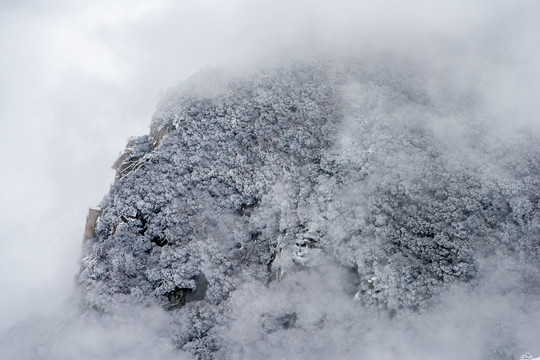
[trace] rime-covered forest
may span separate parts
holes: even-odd
[[[277,61],[248,69],[218,68],[205,69],[173,89],[161,102],[152,119],[149,134],[131,139],[115,165],[116,177],[108,195],[88,215],[76,295],[69,310],[63,316],[24,323],[8,332],[7,338],[26,335],[25,353],[44,359],[92,358],[203,359],[450,359],[516,360],[527,351],[538,352],[540,317],[540,140],[535,132],[499,129],[474,88],[454,86],[450,74],[439,74],[434,86],[433,73],[411,59],[375,54],[337,58],[325,55]],[[46,331],[54,321],[56,332]],[[74,338],[76,332],[89,335]]]

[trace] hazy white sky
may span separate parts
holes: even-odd
[[[69,295],[77,265],[87,208],[98,204],[113,178],[112,164],[130,136],[145,134],[161,93],[204,66],[259,58],[270,49],[298,44],[353,48],[364,46],[401,51],[441,62],[441,70],[449,60],[431,54],[448,42],[460,53],[467,54],[465,74],[489,68],[489,76],[482,79],[497,111],[511,111],[519,104],[528,123],[537,112],[536,97],[540,75],[536,67],[539,49],[539,5],[532,1],[472,0],[440,1],[416,0],[409,2],[393,0],[378,1],[236,0],[93,0],[70,1],[66,0],[0,1],[0,159],[2,166],[0,181],[0,330],[32,312],[50,311]],[[441,42],[428,42],[432,36]]]
[[[218,56],[221,49],[220,28],[227,26],[229,6],[226,2],[188,1],[175,5],[167,1],[131,1],[42,1],[0,2],[0,144],[2,169],[0,179],[1,226],[0,233],[0,329],[31,311],[48,311],[69,294],[77,266],[81,238],[88,206],[96,206],[106,193],[114,176],[110,167],[130,136],[145,134],[161,92],[205,65],[220,61]]]

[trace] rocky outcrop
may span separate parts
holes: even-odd
[[[420,68],[399,60],[368,58],[333,62],[323,59],[287,63],[246,74],[202,73],[183,84],[157,108],[150,135],[132,139],[115,165],[117,180],[101,204],[99,219],[91,218],[79,279],[87,306],[107,311],[117,303],[159,304],[182,324],[170,336],[174,344],[202,358],[227,357],[228,346],[222,331],[234,318],[235,292],[251,283],[269,287],[292,286],[283,279],[329,267],[341,274],[342,290],[357,306],[396,315],[428,308],[438,294],[451,283],[480,281],[479,259],[497,254],[523,260],[538,269],[540,254],[540,153],[530,135],[502,141],[485,128],[467,94],[431,92]],[[260,319],[265,335],[281,331],[311,331],[301,313],[287,308],[281,312],[252,314]],[[458,117],[465,131],[453,140],[440,132]],[[468,158],[459,159],[458,144]]]
[[[100,213],[101,215],[101,210],[99,209],[90,208],[87,216],[84,234],[83,238],[83,242],[85,245],[87,241],[95,237],[96,235],[95,230]]]

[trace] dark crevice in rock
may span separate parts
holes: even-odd
[[[237,214],[241,216],[250,216],[254,208],[258,207],[260,203],[260,199],[256,199],[252,202],[248,203],[243,203],[239,209],[237,210]]]
[[[187,288],[181,288],[177,286],[172,292],[166,294],[167,297],[170,303],[169,310],[180,308],[184,306],[190,302],[203,300],[205,298],[208,285],[208,281],[204,273],[200,271],[200,273],[192,279],[195,280],[196,287],[195,289]]]
[[[257,241],[257,240],[260,236],[262,233],[259,231],[251,233],[250,238],[251,241]]]
[[[151,241],[153,243],[160,247],[162,247],[168,244],[168,240],[163,236],[154,236]]]
[[[147,225],[147,221],[146,217],[141,213],[143,212],[138,211],[136,217],[141,223],[141,229],[139,232],[140,234],[144,236],[148,228]]]

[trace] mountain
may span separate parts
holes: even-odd
[[[116,180],[98,208],[89,211],[80,272],[77,277],[79,291],[77,313],[112,319],[125,308],[156,309],[160,323],[151,325],[153,338],[198,359],[313,358],[348,358],[385,359],[400,353],[404,358],[455,358],[455,339],[475,339],[462,351],[477,359],[515,359],[534,336],[518,330],[533,327],[540,286],[540,152],[535,132],[500,131],[486,114],[481,97],[473,88],[462,88],[411,60],[374,54],[333,59],[327,56],[285,60],[247,69],[207,69],[180,84],[161,102],[152,120],[149,135],[132,138],[116,163]],[[444,334],[432,339],[434,330]]]
[[[535,137],[524,135],[510,140],[496,137],[473,101],[475,94],[447,91],[433,95],[420,69],[403,60],[379,57],[332,61],[327,58],[284,62],[246,73],[208,70],[182,84],[157,108],[149,135],[131,139],[116,165],[116,182],[101,204],[92,236],[87,236],[79,280],[88,306],[108,312],[118,303],[159,305],[181,324],[170,336],[175,345],[202,358],[224,358],[230,344],[222,337],[223,329],[234,325],[249,307],[249,316],[258,320],[261,334],[296,332],[315,333],[332,319],[317,298],[315,315],[301,308],[312,305],[311,296],[346,299],[350,311],[365,308],[386,313],[391,317],[429,308],[443,290],[454,283],[476,284],[483,281],[483,260],[503,258],[524,272],[518,278],[534,293],[538,292],[540,247],[540,154]],[[257,304],[259,291],[268,292],[262,304]],[[456,126],[457,133],[445,133]]]

